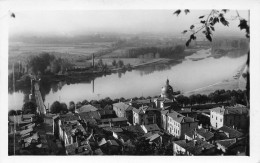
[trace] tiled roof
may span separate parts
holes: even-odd
[[[193,136],[195,133],[194,129],[190,129],[192,130],[189,130],[184,134],[190,137],[191,138],[193,138]]]
[[[228,133],[228,137],[231,138],[238,138],[243,136],[243,133],[240,132],[232,128],[227,126],[222,126],[224,127],[219,128],[219,131],[223,131],[224,133]]]
[[[144,134],[144,132],[141,127],[140,125],[133,125],[135,126],[131,125],[133,126],[126,126],[122,127],[123,130],[134,133],[139,133]]]
[[[156,133],[152,135],[147,138],[149,141],[152,141],[160,137],[161,136],[157,133]]]
[[[100,148],[99,148],[95,150],[94,153],[94,154],[99,155],[103,155],[104,154]]]
[[[226,148],[227,148],[231,146],[236,143],[236,139],[226,139],[224,140],[220,140],[216,141],[216,143],[221,145]]]
[[[78,145],[78,143],[72,143],[74,144],[70,144],[66,146],[65,147],[65,148],[68,154],[71,155],[75,154],[75,150],[77,149]]]
[[[20,135],[23,135],[28,133],[33,132],[33,128],[28,128],[28,129],[20,131]]]
[[[171,102],[172,102],[174,101],[170,99],[165,97],[158,97],[158,98],[154,100],[158,101]]]
[[[89,104],[88,105],[84,105],[81,107],[77,109],[76,108],[76,112],[80,113],[85,112],[95,111],[99,110],[95,107]]]
[[[115,114],[115,111],[113,110],[100,110],[98,111],[101,116],[104,115],[111,115]]]
[[[152,124],[148,125],[144,125],[145,129],[146,127],[147,132],[160,131],[160,129],[157,124]]]
[[[197,129],[195,132],[201,136],[204,137],[206,141],[214,137],[214,134],[206,129],[202,128],[201,129]]]
[[[121,109],[122,110],[126,111],[130,111],[134,108],[133,107],[122,102],[118,102],[120,103],[116,103],[112,105],[114,106]]]
[[[240,107],[237,106],[233,107],[224,107],[226,108],[222,107],[218,107],[211,109],[210,110],[218,113],[223,115],[226,114],[224,115],[229,114],[237,114],[241,115],[244,114],[248,114],[249,110],[249,109],[245,107]]]
[[[162,109],[161,114],[165,115],[169,113],[169,110],[163,110]]]
[[[75,114],[66,114],[64,115],[60,115],[60,118],[62,122],[66,122],[71,121],[79,120],[79,116],[77,114],[73,115]]]
[[[108,140],[107,143],[108,141],[109,145],[114,146],[119,146],[119,144],[114,140]]]
[[[103,123],[108,122],[114,122],[127,121],[127,118],[125,117],[120,117],[116,118],[112,118],[102,119],[99,121]]]
[[[148,111],[152,111],[150,110],[155,111],[160,111],[160,109],[153,108],[149,106],[142,106],[138,109],[134,108],[133,111],[139,114],[144,114]]]
[[[120,128],[116,127],[107,127],[102,129],[106,130],[104,131],[117,132],[122,132],[124,131]]]
[[[170,117],[175,121],[179,123],[184,123],[195,122],[195,119],[190,117],[186,117],[181,114],[178,113],[174,111],[173,111],[167,115],[169,115],[169,117]]]
[[[215,147],[215,146],[209,143],[198,138],[194,139],[196,140],[192,140],[190,141],[184,140],[174,141],[174,143],[178,144],[180,146],[185,149],[189,152],[195,155],[199,155],[203,153],[204,150],[207,150]]]
[[[93,111],[89,112],[83,112],[78,114],[81,119],[86,119],[84,120],[89,119],[96,119],[97,120],[101,118],[99,112],[97,111]]]

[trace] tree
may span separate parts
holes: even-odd
[[[22,108],[23,113],[26,114],[35,114],[36,112],[36,110],[37,106],[35,102],[30,101],[25,103],[24,104]]]
[[[103,67],[104,64],[103,63],[102,59],[99,59],[97,65],[99,67]]]
[[[88,105],[90,103],[86,100],[83,100],[82,103],[82,105]]]
[[[117,65],[118,65],[119,68],[122,68],[124,66],[124,62],[121,60],[119,60]]]
[[[74,114],[75,110],[75,103],[72,101],[70,101],[69,104],[69,111],[73,112]]]
[[[55,101],[55,103],[54,101],[50,108],[51,113],[54,114],[60,113],[62,111],[62,107],[59,101]]]
[[[63,113],[67,113],[68,112],[68,108],[66,104],[64,103],[62,103],[60,104],[61,108],[61,112]]]
[[[8,116],[18,115],[17,114],[15,110],[11,110],[8,112]]]
[[[80,101],[76,103],[76,109],[77,109],[83,106],[81,102]]]
[[[112,61],[112,66],[115,66],[116,68],[117,64],[117,63],[115,59]]]

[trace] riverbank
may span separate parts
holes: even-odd
[[[215,91],[216,90],[222,90],[220,89],[229,90],[236,90],[240,89],[241,90],[245,90],[246,88],[246,80],[243,76],[243,74],[246,72],[247,66],[245,62],[244,64],[237,68],[237,70],[228,78],[222,81],[220,81],[216,83],[203,87],[195,89],[195,90],[184,92],[183,95],[188,96],[192,95],[193,94],[203,94],[207,95]]]

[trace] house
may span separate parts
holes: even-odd
[[[233,138],[233,139],[217,140],[215,143],[218,150],[221,150],[222,153],[226,155],[236,155],[241,153],[245,153],[246,149],[246,139],[241,139]]]
[[[86,145],[88,144],[81,146],[79,146],[78,143],[72,143],[72,144],[65,146],[66,154],[69,155],[92,155],[92,153],[93,153],[91,148],[90,145]]]
[[[157,124],[150,124],[148,125],[141,125],[142,130],[143,128],[144,133],[150,133],[148,132],[156,133],[160,132],[160,129]]]
[[[126,126],[122,127],[123,131],[129,136],[133,138],[135,138],[143,136],[145,133],[141,126],[139,125],[133,125],[131,126]]]
[[[141,106],[139,109],[133,108],[133,124],[147,125],[150,124],[156,124],[160,125],[161,124],[161,120],[160,109],[155,108],[148,106]]]
[[[242,129],[247,129],[249,124],[249,110],[247,107],[239,106],[236,106],[232,107],[218,107],[211,109],[210,110],[210,120],[211,126],[215,129],[217,129],[225,125],[226,126],[235,127],[233,128]]]
[[[197,138],[193,140],[182,140],[174,141],[173,144],[173,155],[187,155],[191,156],[202,155],[214,155],[216,151],[216,150],[215,146],[205,141],[198,138]]]
[[[104,119],[99,120],[99,124],[102,125],[117,126],[121,126],[119,127],[123,126],[127,126],[128,125],[128,121],[126,117],[120,117],[116,118],[112,118]]]
[[[63,141],[65,140],[64,129],[64,125],[69,124],[67,123],[72,123],[70,124],[74,123],[74,124],[76,123],[77,125],[78,121],[79,119],[80,121],[80,117],[76,114],[77,115],[71,114],[64,114],[66,115],[61,115],[54,120],[54,123],[58,123],[53,125],[58,127],[57,128],[58,131],[54,131],[59,133],[57,133],[59,138],[61,138],[59,139]]]
[[[99,110],[97,108],[89,104],[88,105],[84,105],[81,107],[75,110],[75,113],[89,112],[93,112]]]
[[[117,103],[113,104],[113,109],[118,117],[125,117],[128,119],[128,123],[129,121],[132,125],[133,115],[133,111],[132,113],[133,107],[122,102]]]
[[[197,112],[195,111],[191,108],[180,108],[182,109],[174,110],[177,112],[187,117],[191,117],[197,119]]]
[[[114,110],[111,110],[106,109],[102,110],[98,110],[99,113],[101,117],[101,119],[114,118],[116,118],[117,117]]]
[[[214,133],[210,131],[208,130],[210,129],[198,128],[198,129],[196,128],[192,130],[191,130],[186,133],[185,134],[185,139],[190,140],[197,138],[198,138],[205,141],[210,142],[211,142],[212,139],[214,139]]]
[[[228,138],[230,139],[235,138],[240,138],[244,137],[244,134],[238,131],[233,128],[226,126],[224,126],[218,129],[219,134],[220,133],[224,133],[227,137]]]
[[[151,100],[153,99],[147,99],[139,100],[141,99],[133,100],[131,99],[130,101],[125,104],[127,104],[132,106],[136,108],[138,108],[142,106],[147,106],[154,107],[155,105],[153,101]]]
[[[160,98],[155,98],[154,101],[156,108],[161,108],[162,109],[166,107],[173,106],[175,106],[176,109],[176,101],[172,100],[174,99],[169,99],[165,97],[158,97]]]
[[[161,113],[161,126],[160,124],[161,128],[163,128],[166,132],[168,128],[168,115],[170,112],[170,110],[162,110]]]
[[[188,117],[186,117],[174,111],[171,112],[165,115],[166,116],[167,124],[167,132],[177,138],[184,139],[185,135],[186,132],[196,128],[198,127],[198,120],[197,122],[194,118]]]

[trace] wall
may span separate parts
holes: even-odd
[[[224,124],[224,118],[222,114],[212,111],[210,113],[210,118],[211,126],[215,129],[217,129],[223,126]]]

